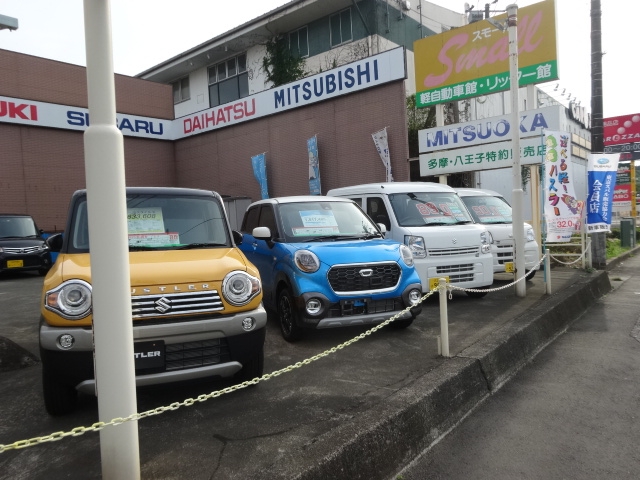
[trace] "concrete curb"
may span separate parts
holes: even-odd
[[[575,320],[583,314],[586,309],[611,290],[607,271],[596,271],[582,276],[565,290],[544,298],[525,313],[454,358],[443,360],[441,365],[418,379],[411,385],[392,394],[379,408],[359,414],[350,421],[325,434],[312,444],[301,446],[298,451],[269,466],[250,478],[256,480],[296,479],[301,480],[360,480],[387,479],[445,434]]]
[[[606,265],[606,270],[609,271],[618,266],[622,262],[628,258],[634,255],[640,251],[640,244],[632,249],[610,260]]]

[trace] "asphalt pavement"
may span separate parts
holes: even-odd
[[[404,480],[442,479],[451,480],[510,480],[514,479],[539,480],[555,479],[594,480],[604,479],[633,480],[639,478],[640,466],[640,360],[640,257],[635,256],[622,262],[609,272],[613,291],[601,298],[555,340],[439,443],[428,450],[395,476]]]
[[[434,296],[426,301],[421,315],[404,331],[386,327],[328,355],[248,388],[138,421],[141,477],[147,479],[347,479],[386,480],[448,432],[612,288],[608,272],[559,267],[551,269],[552,295],[546,295],[542,270],[527,285],[526,298],[517,297],[509,277],[495,279],[494,290],[480,300],[455,291],[447,303],[451,359],[439,356],[436,338],[440,333],[439,300]],[[19,449],[1,449],[16,442],[92,424],[98,420],[96,397],[83,396],[77,412],[63,417],[49,417],[44,410],[40,382],[41,367],[38,360],[37,335],[41,277],[26,275],[0,278],[0,355],[11,347],[14,367],[0,357],[0,479],[101,479],[100,434],[94,432]],[[365,332],[366,328],[346,328],[312,332],[297,344],[289,344],[281,338],[276,324],[269,321],[265,349],[265,373],[276,371],[331,349]],[[137,397],[139,413],[229,387],[229,383],[213,382],[186,387],[139,390]],[[23,360],[15,362],[16,348]]]

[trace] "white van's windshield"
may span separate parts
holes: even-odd
[[[444,192],[416,192],[414,193],[399,193],[388,195],[399,226],[406,227],[467,224],[474,223],[466,208],[457,194]]]
[[[141,194],[133,195],[127,194],[127,203],[128,242],[130,251],[143,250],[200,248],[231,245],[222,206],[212,198],[200,196],[154,194]],[[76,252],[89,251],[89,236],[87,202],[85,198],[77,204],[74,215],[69,246]]]
[[[503,198],[483,195],[481,196],[464,196],[462,199],[476,222],[484,224],[512,224],[512,209],[508,203]]]

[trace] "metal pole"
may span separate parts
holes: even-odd
[[[445,125],[444,110],[444,104],[440,103],[435,106],[436,122],[436,126],[440,127]],[[439,175],[439,184],[447,184],[447,175]]]
[[[137,413],[136,400],[128,252],[123,136],[116,124],[115,84],[114,80],[109,0],[84,0],[84,11],[88,96],[91,124],[84,134],[85,164],[91,253],[93,326],[95,357],[95,369],[99,419],[105,422]],[[100,430],[102,477],[107,480],[140,479],[140,466],[137,422],[131,421]]]
[[[512,220],[513,233],[515,246],[515,271],[514,276],[516,280],[525,275],[524,240],[523,199],[520,154],[519,113],[518,53],[517,34],[517,15],[518,7],[515,3],[507,6],[507,20],[509,44],[510,76],[511,116],[513,160],[512,171],[512,201],[513,205]],[[516,283],[515,288],[517,297],[526,297],[526,284],[522,281]]]
[[[441,332],[440,339],[441,353],[443,357],[450,357],[449,347],[448,326],[448,313],[446,279],[444,278],[439,278],[439,293],[440,315],[440,328]]]

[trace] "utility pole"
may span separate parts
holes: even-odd
[[[591,126],[591,137],[592,153],[600,153],[604,152],[603,126],[603,97],[602,74],[602,49],[601,26],[601,4],[600,0],[591,0],[591,75],[592,79],[591,100],[592,119]],[[598,269],[606,269],[606,232],[598,232],[591,234],[592,265]]]

